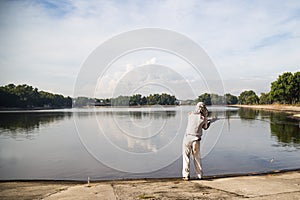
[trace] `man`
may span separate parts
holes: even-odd
[[[183,167],[182,172],[183,180],[189,180],[190,174],[190,154],[192,151],[192,155],[194,164],[194,168],[198,179],[202,179],[202,167],[200,155],[200,142],[202,134],[202,129],[206,129],[210,126],[210,122],[207,119],[208,115],[208,111],[206,108],[205,104],[202,102],[198,102],[196,106],[196,108],[194,112],[190,112],[188,118],[188,122],[183,142]]]

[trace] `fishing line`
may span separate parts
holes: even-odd
[[[300,125],[300,121],[298,121],[298,124],[296,122],[294,123],[289,122],[285,121],[273,121],[264,119],[245,117],[232,116],[234,117],[216,117],[208,119],[209,120],[214,120],[210,123],[214,123],[215,121],[222,120],[241,119],[240,120],[246,119],[244,120],[254,120],[261,121],[273,124],[290,125],[297,126],[295,125]],[[269,117],[268,119],[270,119]]]

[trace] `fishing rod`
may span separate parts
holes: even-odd
[[[295,123],[293,123],[285,121],[278,121],[280,120],[273,121],[259,118],[243,117],[234,116],[232,117],[218,117],[216,116],[210,119],[207,120],[211,122],[209,123],[212,123],[219,120],[224,120],[237,119],[244,120],[242,119],[249,120],[254,120],[261,121],[273,124],[291,125],[298,125]],[[299,126],[300,128],[300,121],[298,121]],[[270,119],[269,117],[268,119]]]

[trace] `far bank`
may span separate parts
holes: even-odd
[[[235,105],[229,105],[229,107],[249,108],[254,109],[266,110],[275,111],[285,112],[293,114],[293,117],[300,118],[300,106],[288,105],[275,104],[261,105],[245,105],[237,104]]]

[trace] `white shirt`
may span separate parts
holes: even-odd
[[[186,130],[186,135],[190,137],[190,136],[194,136],[190,138],[193,140],[201,140],[202,132],[202,127],[205,126],[207,121],[205,117],[201,116],[201,114],[199,114],[191,112],[188,117],[188,122]]]

